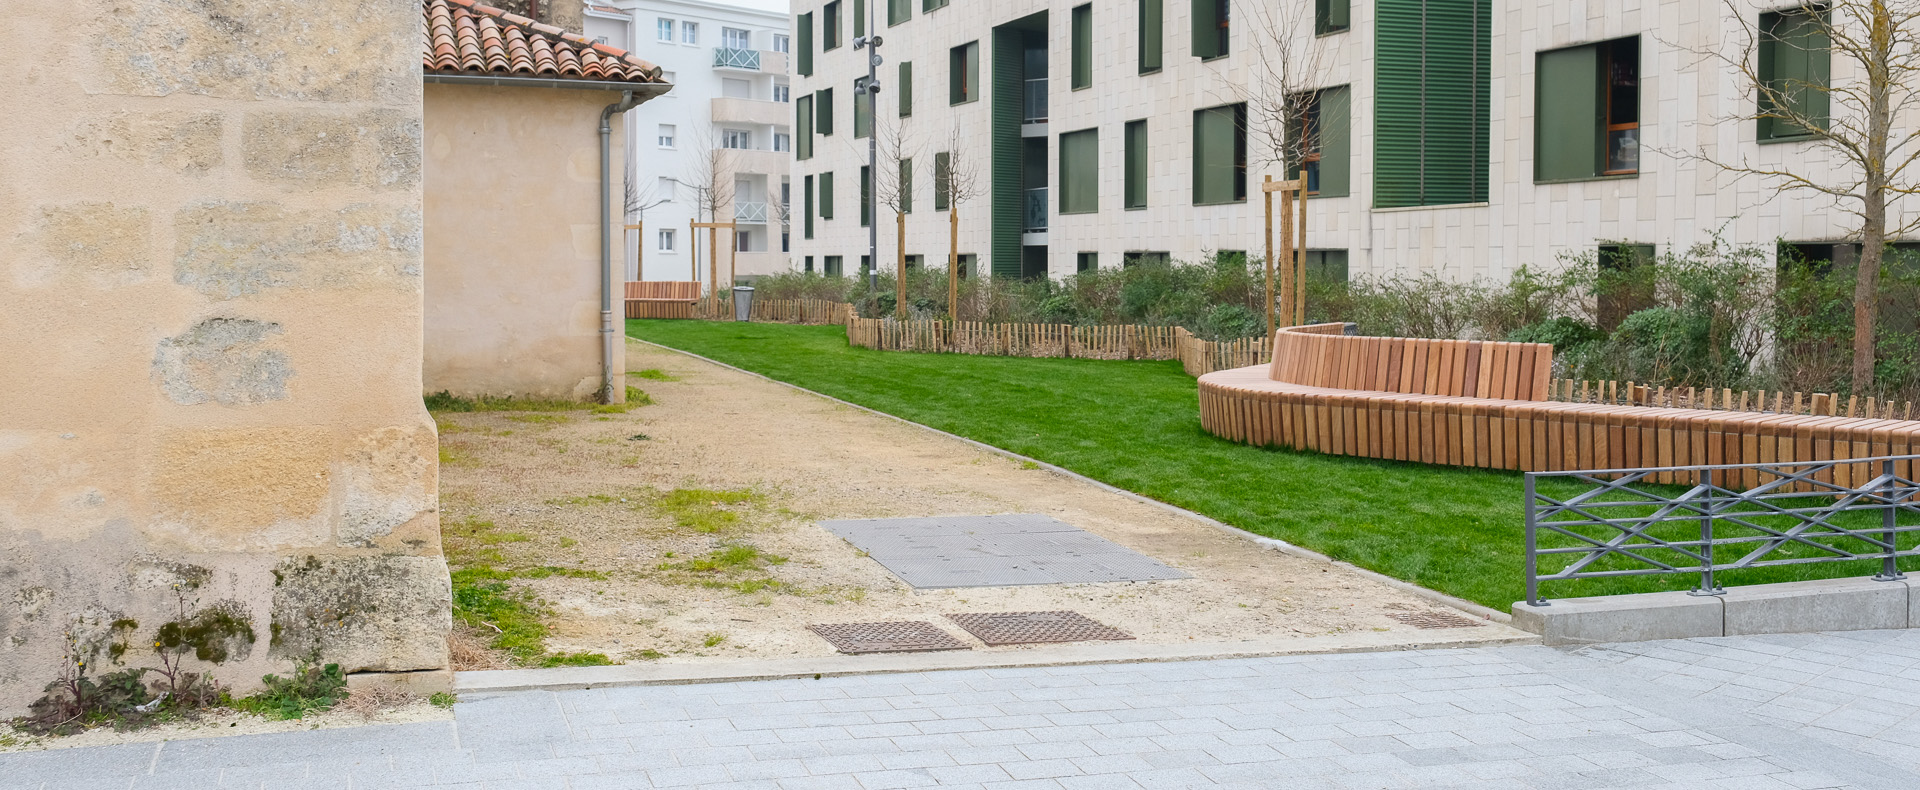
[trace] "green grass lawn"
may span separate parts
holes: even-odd
[[[842,327],[631,319],[629,335],[700,355],[929,426],[1042,460],[1124,489],[1195,511],[1254,533],[1282,539],[1373,570],[1500,609],[1524,597],[1524,492],[1522,475],[1254,448],[1222,440],[1203,432],[1198,418],[1195,381],[1174,362],[1128,362],[883,352],[848,347]],[[1692,577],[1623,577],[1560,583],[1543,588],[1550,598],[1691,587]],[[1875,568],[1853,563],[1792,566],[1721,574],[1725,585],[1872,573]]]

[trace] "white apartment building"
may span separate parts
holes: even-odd
[[[1457,279],[1506,276],[1522,264],[1552,267],[1561,254],[1620,244],[1666,252],[1721,236],[1737,243],[1798,242],[1815,255],[1844,236],[1850,219],[1829,200],[1775,192],[1759,178],[1738,179],[1698,156],[1822,172],[1838,166],[1802,134],[1749,120],[1756,99],[1731,70],[1694,51],[1735,47],[1738,30],[1757,26],[1804,45],[1777,47],[1758,56],[1773,80],[1856,78],[1803,33],[1790,0],[1639,0],[1594,3],[1545,0],[1108,0],[794,0],[796,130],[794,259],[802,267],[853,274],[868,246],[859,185],[867,162],[865,107],[856,107],[856,81],[866,77],[868,53],[850,45],[872,23],[882,39],[878,123],[902,125],[916,192],[906,226],[906,252],[938,267],[947,257],[948,217],[933,195],[938,158],[953,150],[976,168],[982,195],[960,208],[961,259],[996,275],[1055,276],[1151,255],[1193,260],[1215,251],[1263,249],[1260,181],[1305,165],[1315,188],[1308,212],[1309,265],[1355,274],[1436,271]],[[1293,154],[1278,145],[1274,92],[1313,97]],[[887,213],[879,227],[882,267],[892,267],[895,222]]]
[[[587,6],[585,31],[661,67],[673,89],[666,95],[626,113],[630,223],[645,225],[624,235],[629,280],[708,280],[707,230],[698,232],[700,270],[696,271],[689,222],[733,221],[738,234],[718,231],[720,287],[725,288],[731,262],[742,279],[789,269],[785,220],[791,152],[793,110],[789,98],[788,20],[785,4],[756,6],[699,0],[616,0]]]

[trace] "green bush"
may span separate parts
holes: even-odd
[[[327,710],[348,696],[347,683],[340,665],[331,663],[320,666],[298,661],[293,672],[285,679],[271,673],[261,678],[265,688],[255,695],[233,701],[236,709],[274,719],[290,720],[303,718],[307,713]]]

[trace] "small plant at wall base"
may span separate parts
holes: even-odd
[[[274,719],[299,719],[312,712],[326,711],[348,696],[345,674],[338,664],[319,665],[310,661],[299,661],[292,672],[284,678],[274,674],[265,675],[261,680],[265,688],[257,694],[233,701],[233,708]]]

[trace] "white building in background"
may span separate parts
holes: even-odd
[[[785,3],[737,4],[699,0],[617,0],[587,6],[585,31],[663,68],[671,92],[626,114],[628,182],[642,230],[624,234],[629,279],[707,281],[707,231],[699,232],[700,271],[694,271],[689,221],[734,221],[738,232],[733,240],[725,230],[718,231],[720,287],[725,288],[731,259],[741,279],[788,270],[788,242],[785,222],[794,112],[788,82],[789,19]],[[717,220],[709,211],[718,202]]]
[[[1054,276],[1146,258],[1198,259],[1209,252],[1262,250],[1261,180],[1302,166],[1283,167],[1270,140],[1282,125],[1260,115],[1264,78],[1279,50],[1292,51],[1298,77],[1286,91],[1311,96],[1313,122],[1303,138],[1316,193],[1308,205],[1309,265],[1358,274],[1437,272],[1450,278],[1505,277],[1521,265],[1552,266],[1560,255],[1616,245],[1664,253],[1723,236],[1736,243],[1796,242],[1812,257],[1847,258],[1848,216],[1805,192],[1776,196],[1760,178],[1737,179],[1688,154],[1821,173],[1838,166],[1798,130],[1727,118],[1754,114],[1754,97],[1728,68],[1695,51],[1730,47],[1735,30],[1758,28],[1782,37],[1756,60],[1775,83],[1859,79],[1809,31],[1793,0],[1627,0],[1585,4],[1559,0],[1140,0],[794,0],[794,258],[803,269],[854,274],[868,248],[862,184],[870,124],[906,128],[914,194],[905,227],[909,264],[944,265],[949,215],[933,193],[942,159],[957,154],[975,170],[980,195],[960,208],[961,265],[999,276]],[[855,99],[870,54],[852,45],[869,27],[884,38],[877,108]],[[878,231],[882,268],[892,268],[896,222],[883,208]]]

